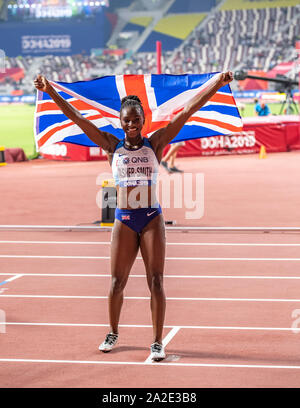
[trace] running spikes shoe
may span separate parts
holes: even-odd
[[[183,170],[180,169],[175,166],[171,167],[169,167],[169,171],[172,172],[176,172],[183,173]]]
[[[165,161],[161,161],[160,165],[161,164],[169,173],[170,171],[168,165],[169,164]]]
[[[103,352],[108,352],[112,350],[112,349],[116,344],[118,340],[118,334],[108,333],[103,343],[99,345],[99,350]]]
[[[163,345],[157,342],[153,343],[150,348],[151,354],[150,356],[153,361],[160,361],[162,360],[166,357]]]

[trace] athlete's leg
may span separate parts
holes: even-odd
[[[176,151],[174,148],[174,151],[169,160],[169,168],[173,168],[175,164],[175,160],[177,155],[177,153],[180,148],[180,145],[178,148],[176,145]]]
[[[165,231],[164,222],[162,214],[159,214],[144,228],[140,236],[140,247],[146,270],[148,284],[151,294],[151,307],[153,327],[153,334],[154,338],[153,342],[162,342],[162,336],[165,314],[166,302],[163,284],[163,275],[165,255]]]
[[[178,144],[172,144],[170,148],[166,154],[162,159],[162,161],[164,161],[168,162],[171,158],[173,154],[179,150],[180,146],[176,145]]]
[[[112,233],[111,252],[111,287],[109,295],[109,316],[112,333],[118,333],[118,326],[121,309],[123,302],[123,291],[126,285],[131,268],[138,252],[139,242],[138,234],[120,221],[116,219]]]

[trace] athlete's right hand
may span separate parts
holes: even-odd
[[[45,77],[41,75],[39,75],[35,78],[34,83],[34,84],[36,88],[37,89],[44,92],[48,92],[52,87],[51,85]]]

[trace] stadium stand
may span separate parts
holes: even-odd
[[[255,0],[226,0],[224,4],[221,6],[221,10],[230,10],[253,9],[263,9],[277,7],[286,7],[297,6],[300,2],[297,0]]]
[[[163,72],[172,74],[210,72],[231,69],[259,70],[267,72],[284,62],[291,62],[296,59],[295,42],[300,39],[300,6],[295,0],[285,0],[286,7],[277,7],[280,1],[240,1],[228,0],[221,4],[219,9],[215,8],[215,1],[202,2],[191,0],[185,0],[185,8],[189,13],[182,14],[183,4],[182,0],[166,1],[160,0],[162,4],[172,4],[161,17],[157,19],[158,12],[147,11],[140,1],[133,2],[128,0],[127,4],[131,10],[138,6],[138,17],[132,17],[132,12],[123,26],[122,33],[134,31],[140,39],[148,28],[153,29],[136,53],[126,49],[123,43],[115,44],[114,48],[124,48],[121,53],[107,53],[103,50],[94,55],[80,54],[65,56],[56,56],[50,55],[38,58],[30,57],[7,58],[7,68],[18,68],[24,71],[26,77],[16,80],[9,76],[0,83],[0,92],[6,87],[14,89],[21,87],[28,92],[33,91],[32,78],[36,73],[41,73],[53,80],[67,82],[85,80],[100,76],[120,73],[131,74],[156,73],[155,41],[160,39],[163,50]],[[117,8],[112,11],[117,13]]]
[[[157,68],[156,53],[152,53],[148,52],[149,53],[139,53],[135,54],[132,58],[127,60],[127,64],[124,70],[124,74],[142,74],[146,73],[157,74]],[[165,52],[162,57],[162,64],[165,68],[167,59],[171,56],[172,52]],[[163,72],[169,74],[172,72],[166,68]]]
[[[132,18],[127,22],[119,35],[116,39],[116,46],[119,48],[125,48],[129,45],[127,39],[129,38],[134,40],[135,39],[143,33],[146,27],[152,22],[153,18],[148,16],[140,16],[142,17],[138,17]]]
[[[72,82],[86,80],[103,75],[108,72],[113,72],[120,56],[114,55],[92,56],[77,54],[79,55],[67,56],[49,56],[42,59],[42,64],[40,65],[38,73],[40,73],[55,81]]]
[[[186,1],[179,0],[175,0],[168,12],[169,14],[176,13],[198,13],[207,12],[211,10],[216,5],[216,1],[214,0],[198,1],[200,0],[184,0]]]
[[[189,35],[199,24],[204,18],[206,14],[198,13],[189,14],[177,14],[171,15],[169,14],[165,17],[159,20],[155,27],[150,35],[139,50],[141,52],[153,52],[155,48],[156,41],[161,41],[164,49],[167,51],[172,50],[180,45],[184,39],[186,39]]]
[[[181,50],[175,53],[171,66],[172,73],[217,71],[235,67],[250,69],[257,69],[267,71],[280,62],[295,57],[294,50],[296,40],[300,38],[300,27],[299,23],[300,13],[299,5],[295,7],[284,7],[233,10],[219,11],[200,29],[196,29],[193,34],[184,44]]]

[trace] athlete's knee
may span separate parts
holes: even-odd
[[[123,291],[126,285],[127,279],[117,277],[113,277],[111,283],[111,293],[113,294],[117,294]]]
[[[151,291],[153,291],[158,292],[163,291],[163,275],[160,273],[154,273],[151,278]]]

